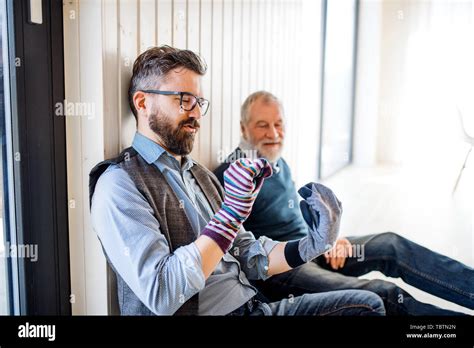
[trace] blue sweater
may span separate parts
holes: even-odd
[[[244,228],[248,231],[250,231],[258,238],[263,235],[278,241],[286,241],[300,239],[307,235],[308,227],[302,216],[299,206],[299,201],[295,186],[291,176],[290,168],[284,160],[280,158],[277,163],[279,169],[278,173],[274,170],[273,176],[265,180],[263,186],[254,204],[251,214],[244,224]],[[213,171],[223,186],[223,174],[231,162],[238,158],[245,157],[245,153],[238,148],[229,156],[227,161]]]

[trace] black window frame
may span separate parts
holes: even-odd
[[[43,24],[34,24],[29,21],[29,0],[7,0],[7,7],[9,27],[10,81],[11,90],[13,151],[19,160],[14,161],[14,177],[17,242],[26,245],[37,245],[38,259],[36,263],[27,258],[18,258],[19,302],[19,315],[71,315],[68,221],[65,117],[55,116],[54,106],[64,101],[63,12],[62,0],[42,0]]]

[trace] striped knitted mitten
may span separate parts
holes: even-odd
[[[250,214],[252,209],[253,204],[263,184],[264,179],[272,175],[272,168],[268,161],[262,158],[254,160],[243,158],[232,163],[224,173],[224,185],[225,197],[220,209],[203,230],[201,234],[208,236],[217,243],[224,253],[229,250],[242,224]]]

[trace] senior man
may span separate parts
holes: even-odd
[[[383,299],[387,315],[454,315],[458,313],[420,302],[406,291],[389,281],[360,279],[357,277],[372,271],[379,271],[390,277],[400,277],[411,285],[439,297],[474,310],[474,270],[466,265],[432,251],[394,233],[389,232],[378,234],[338,239],[333,249],[313,261],[282,274],[276,275],[266,280],[253,282],[271,301],[307,293],[315,293],[346,289],[362,289],[371,291],[377,294]],[[241,141],[238,147],[228,158],[233,161],[239,158],[265,157],[272,164],[274,173],[271,178],[266,179],[253,207],[251,214],[244,223],[245,229],[253,232],[256,237],[264,236],[280,241],[298,240],[308,235],[308,219],[297,206],[298,198],[289,167],[281,156],[285,138],[285,121],[282,103],[273,95],[265,91],[259,91],[248,96],[241,108]],[[226,161],[215,170],[216,177],[223,183],[223,174],[230,164]],[[363,255],[352,255],[354,250],[363,251]]]

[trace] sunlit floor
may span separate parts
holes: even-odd
[[[462,162],[458,166],[448,170],[439,170],[436,166],[428,167],[385,167],[367,168],[347,167],[322,183],[332,188],[343,203],[344,211],[341,232],[343,236],[368,234],[392,231],[433,250],[462,262],[470,267],[474,267],[474,155],[472,155],[463,173],[456,192],[452,194],[453,187]],[[388,278],[379,272],[372,272],[363,277],[369,279],[378,278],[393,281],[421,301],[433,304],[443,308],[460,311],[474,315],[474,310],[467,309],[441,299],[407,285],[400,279]]]

